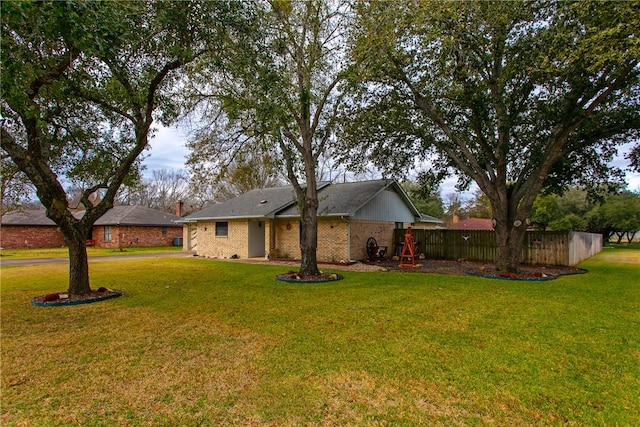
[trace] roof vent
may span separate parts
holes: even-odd
[[[267,200],[262,200],[258,203],[263,204],[267,203]]]

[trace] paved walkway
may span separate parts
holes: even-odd
[[[131,259],[150,258],[181,257],[190,257],[194,255],[191,252],[177,251],[175,252],[167,252],[143,254],[118,255],[108,256],[97,256],[89,257],[89,262],[111,261]],[[60,264],[69,263],[68,257],[60,258],[43,258],[21,259],[7,259],[4,257],[0,257],[0,266],[22,266],[48,264]]]

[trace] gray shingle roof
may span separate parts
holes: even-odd
[[[115,206],[109,210],[101,217],[96,221],[94,225],[111,225],[134,226],[154,226],[181,227],[181,225],[174,223],[181,218],[168,213],[138,205],[132,206]]]
[[[330,185],[320,190],[318,194],[319,201],[318,216],[346,216],[353,215],[360,208],[389,186],[397,185],[395,181],[383,180],[371,180],[371,181],[340,183]],[[298,216],[299,213],[296,206],[292,206],[279,212],[277,216]]]
[[[262,218],[267,217],[287,206],[295,203],[295,194],[292,186],[283,186],[281,187],[276,187],[252,190],[239,196],[221,203],[211,205],[200,211],[190,215],[184,218],[185,221],[193,220],[216,219],[249,218]]]
[[[2,215],[1,224],[4,225],[31,226],[55,226],[54,222],[46,216],[45,208],[39,209],[32,209],[21,211],[15,211]]]
[[[212,205],[183,219],[186,222],[190,221],[214,219],[267,218],[276,216],[289,217],[298,217],[299,213],[294,198],[294,192],[292,186],[285,186],[250,191],[235,198],[222,203]],[[417,216],[417,212],[408,198],[396,181],[386,180],[373,180],[371,181],[331,184],[324,182],[318,185],[319,206],[318,211],[318,216],[350,216],[385,189],[393,186]]]
[[[177,216],[142,206],[137,205],[135,206],[115,206],[109,210],[100,218],[93,225],[113,225],[136,226],[156,226],[179,227],[183,226],[174,222],[175,221],[181,219]],[[12,212],[2,216],[2,225],[43,226],[55,226],[55,223],[47,217],[44,209],[32,209],[21,212]],[[77,217],[81,217],[84,212],[77,212],[73,214]]]
[[[420,216],[419,221],[424,223],[428,223],[445,224],[442,220],[432,216],[426,214],[420,213]]]

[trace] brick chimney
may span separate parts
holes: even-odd
[[[184,204],[182,200],[180,200],[176,202],[175,211],[176,209],[176,216],[181,217],[182,217]]]

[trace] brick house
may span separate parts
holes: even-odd
[[[139,246],[168,246],[174,244],[174,239],[182,237],[182,225],[175,222],[179,217],[174,215],[141,206],[115,206],[96,221],[89,236],[87,236],[89,243],[97,247],[113,248]],[[12,212],[2,216],[0,230],[0,246],[4,248],[32,248],[65,246],[63,235],[52,220],[47,217],[44,209],[36,209],[20,212]],[[79,212],[75,215],[81,216],[83,212]]]
[[[263,257],[300,259],[300,216],[295,201],[294,192],[291,186],[252,190],[226,202],[212,205],[181,220],[184,224],[184,250],[195,250],[201,257],[228,258],[234,255],[240,258]],[[319,261],[357,260],[366,258],[366,242],[369,237],[374,237],[380,246],[392,246],[394,229],[419,223],[422,228],[434,228],[442,224],[440,220],[420,214],[397,181],[383,180],[333,184],[326,182],[318,184],[318,238],[317,257]]]
[[[64,238],[62,234],[52,220],[47,217],[43,208],[12,212],[2,215],[0,223],[0,247],[7,249],[52,247],[61,247],[65,245]]]

